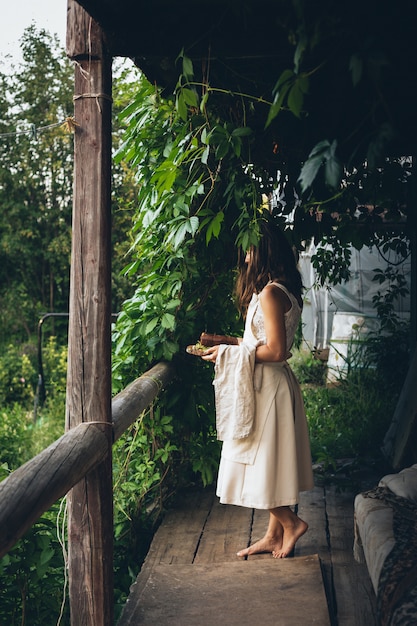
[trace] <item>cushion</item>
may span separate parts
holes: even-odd
[[[377,499],[367,498],[360,494],[355,497],[355,517],[356,535],[362,545],[368,571],[376,594],[377,594],[379,578],[385,559],[395,545],[393,526],[393,512],[391,508],[384,503]]]
[[[391,474],[387,475],[380,480],[379,486],[388,488],[394,494],[412,501],[417,504],[417,463],[403,470],[396,474]]]

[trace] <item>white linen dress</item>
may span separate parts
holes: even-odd
[[[301,392],[299,384],[287,362],[281,363],[256,363],[254,376],[262,380],[259,390],[255,390],[255,414],[253,430],[247,438],[223,441],[216,493],[222,503],[261,509],[270,509],[280,506],[297,504],[299,497],[299,492],[308,490],[314,487],[308,427]],[[251,342],[266,342],[263,313],[258,295],[254,294],[248,309],[245,327],[244,338]],[[301,314],[301,309],[295,297],[281,283],[272,283],[285,292],[291,302],[291,308],[285,315],[287,350],[291,349]]]

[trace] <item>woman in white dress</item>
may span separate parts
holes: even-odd
[[[290,507],[298,502],[299,493],[313,488],[313,476],[307,423],[299,384],[286,360],[289,354],[302,311],[302,283],[293,251],[284,234],[271,220],[267,219],[260,222],[261,234],[258,246],[251,248],[240,263],[236,292],[241,310],[245,318],[245,333],[238,346],[213,346],[206,351],[202,359],[214,362],[216,371],[227,350],[242,350],[242,345],[252,345],[254,355],[253,378],[257,380],[254,392],[254,418],[250,433],[237,438],[224,440],[218,476],[217,493],[221,503],[269,510],[269,523],[264,537],[252,545],[239,551],[237,555],[241,557],[262,552],[271,552],[275,558],[284,558],[291,552],[297,541],[307,530],[308,524],[296,515]]]

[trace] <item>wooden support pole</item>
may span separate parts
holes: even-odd
[[[70,296],[66,425],[68,430],[82,422],[97,421],[106,424],[107,446],[107,458],[72,489],[68,497],[69,589],[71,620],[72,626],[109,626],[113,624],[113,515],[111,446],[112,442],[111,413],[111,269],[110,253],[111,209],[111,58],[107,55],[101,29],[75,0],[68,0],[67,55],[75,61],[74,117],[75,122],[73,223]]]

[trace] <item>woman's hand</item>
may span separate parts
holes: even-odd
[[[207,349],[203,355],[201,357],[203,360],[215,363],[217,358],[219,347],[219,345],[215,345]]]

